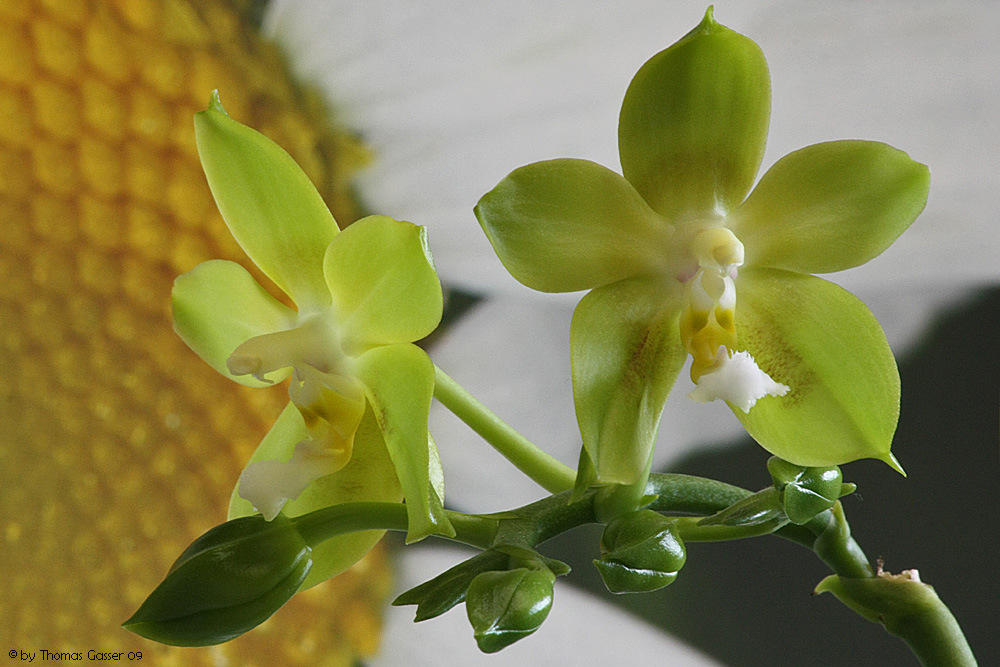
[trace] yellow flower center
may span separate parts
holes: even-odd
[[[720,346],[732,351],[737,343],[734,320],[736,301],[736,291],[734,279],[737,267],[743,265],[744,249],[742,244],[731,231],[723,227],[700,230],[692,239],[691,249],[699,267],[693,277],[686,282],[687,304],[682,314],[680,325],[682,342],[693,359],[691,374],[692,380],[697,382],[701,375],[717,365]]]
[[[692,357],[691,377],[697,386],[688,396],[696,401],[707,402],[722,399],[747,413],[760,398],[767,396],[785,396],[790,387],[775,381],[759,367],[747,351],[736,351],[737,336],[735,326],[736,288],[735,280],[738,268],[744,262],[744,247],[732,232],[723,226],[700,230],[692,238],[690,248],[699,268],[685,284],[687,302],[680,321],[681,340]]]

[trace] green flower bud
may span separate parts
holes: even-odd
[[[776,457],[772,457],[767,464],[776,489],[782,494],[782,505],[786,515],[791,522],[800,525],[805,524],[818,514],[833,507],[834,502],[843,494],[842,474],[839,467],[807,467],[795,465]]]
[[[672,520],[652,510],[639,510],[619,517],[608,524],[602,537],[601,546],[602,558],[594,562],[609,590],[614,593],[645,592],[656,590],[673,582],[686,560],[686,551]]]
[[[298,590],[312,566],[312,549],[306,544],[289,519],[281,514],[269,523],[259,515],[234,520],[215,527],[193,542],[180,556],[161,583],[123,626],[132,632],[161,643],[179,646],[201,646],[222,643],[252,629],[267,619]]]
[[[529,635],[538,629],[549,613],[552,604],[555,574],[547,569],[518,568],[513,570],[484,572],[475,577],[467,589],[466,606],[469,620],[473,627],[476,642],[483,653],[494,653]]]

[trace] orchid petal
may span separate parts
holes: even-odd
[[[222,216],[236,240],[258,267],[295,301],[301,310],[322,307],[330,304],[322,269],[322,260],[327,247],[338,231],[337,225],[314,185],[286,151],[262,134],[231,119],[225,112],[215,95],[209,109],[195,114],[195,132],[199,154],[209,185]]]
[[[387,453],[374,413],[369,408],[362,419],[355,436],[352,458],[346,466],[336,472],[313,481],[297,498],[289,500],[282,509],[286,515],[292,517],[333,505],[349,502],[399,502],[402,494],[392,463]],[[344,571],[359,560],[380,540],[385,531],[363,531],[333,538],[313,547],[313,566],[303,585],[303,589],[313,586]],[[289,403],[251,457],[248,465],[261,461],[289,461],[297,445],[310,437],[300,414],[293,404]],[[257,513],[251,503],[240,496],[238,485],[231,497],[228,519],[232,519]]]
[[[515,278],[527,286],[545,292],[563,292],[593,288],[654,270],[661,259],[653,250],[662,247],[670,226],[649,207],[630,184],[617,173],[589,161],[574,159],[557,159],[532,164],[516,169],[479,200],[475,213],[500,259]]]
[[[434,367],[426,353],[415,345],[401,344],[376,347],[366,352],[356,360],[357,377],[366,385],[366,393],[372,406],[405,497],[409,522],[407,542],[412,543],[432,534],[454,535],[454,531],[444,512],[442,501],[434,487],[434,478],[439,476],[429,451],[427,425],[434,384]]]
[[[930,175],[927,167],[913,160],[905,153],[886,144],[869,141],[836,141],[813,145],[788,154],[768,170],[747,200],[729,219],[729,226],[746,247],[746,265],[785,269],[807,273],[821,273],[838,271],[863,264],[888,248],[910,225],[924,208],[928,195]]]
[[[226,361],[237,347],[254,337],[291,328],[295,324],[296,312],[280,303],[264,290],[245,268],[234,262],[222,260],[211,260],[201,264],[176,279],[172,290],[174,329],[190,348],[217,371],[239,383],[254,387],[262,387],[286,378],[291,371],[283,370],[272,373],[266,382],[249,375],[232,375]]]
[[[636,482],[646,466],[657,435],[660,416],[666,399],[687,356],[679,336],[678,321],[682,305],[680,295],[651,280],[635,279],[612,284],[594,290],[581,300],[573,316],[570,338],[574,399],[584,447],[594,463],[600,481],[627,484]]]
[[[655,211],[672,220],[699,217],[711,212],[724,213],[737,208],[751,188],[763,156],[770,115],[770,77],[761,49],[752,40],[713,21],[711,6],[702,22],[681,40],[653,57],[635,75],[624,98],[619,123],[619,148],[623,173]]]
[[[798,465],[811,466],[839,465],[862,458],[877,458],[902,471],[889,451],[899,414],[900,383],[896,363],[881,328],[866,306],[843,288],[813,276],[773,269],[751,269],[740,272],[737,282],[739,298],[735,322],[739,345],[749,351],[760,368],[774,380],[791,388],[786,395],[764,397],[746,414],[741,410],[733,410],[753,438],[769,452]]]
[[[327,250],[323,263],[325,277],[348,344],[363,348],[371,346],[413,342],[431,333],[440,321],[443,301],[441,288],[426,242],[425,228],[383,216],[370,216],[354,223],[337,236]]]

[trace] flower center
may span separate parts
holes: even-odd
[[[330,311],[300,316],[296,327],[251,338],[236,349],[226,362],[233,375],[251,374],[260,381],[271,382],[265,375],[286,368],[292,368],[289,396],[302,418],[309,437],[296,444],[291,461],[258,461],[247,466],[240,478],[240,495],[251,502],[269,520],[273,519],[289,499],[296,498],[314,480],[342,469],[351,459],[355,434],[365,411],[364,387],[353,375],[350,357],[344,351],[334,312]]]
[[[736,302],[736,291],[734,279],[738,267],[742,265],[744,256],[743,245],[730,230],[720,227],[699,231],[692,240],[691,249],[699,267],[693,277],[686,282],[687,303],[680,322],[682,341],[693,359],[691,374],[692,380],[696,382],[706,371],[716,365],[719,348],[733,349],[736,344],[734,317]]]
[[[774,381],[759,368],[748,352],[735,352],[737,337],[735,327],[736,288],[735,279],[744,259],[744,247],[737,237],[725,226],[700,230],[691,241],[691,251],[698,264],[698,269],[686,283],[687,303],[681,317],[680,328],[682,342],[692,357],[691,377],[698,387],[688,396],[702,402],[723,399],[747,412],[763,396],[782,396],[789,390],[787,386]]]
[[[298,325],[291,329],[257,336],[240,345],[227,360],[227,366],[234,375],[250,374],[264,382],[270,382],[266,374],[286,368],[292,368],[292,378],[289,388],[290,398],[301,414],[315,446],[335,455],[341,467],[349,460],[353,443],[353,437],[364,411],[364,392],[361,384],[352,374],[350,357],[344,352],[333,311],[300,316]]]

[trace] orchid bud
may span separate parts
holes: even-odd
[[[786,515],[791,522],[800,525],[805,524],[818,514],[833,507],[834,502],[845,492],[840,467],[807,467],[794,465],[777,457],[772,457],[767,464],[776,488],[782,495],[782,505]],[[852,487],[848,486],[848,493]]]
[[[640,510],[620,516],[607,525],[601,540],[602,559],[594,561],[608,589],[613,593],[642,592],[657,590],[673,582],[686,559],[686,551],[672,520],[652,510]]]
[[[476,642],[483,653],[494,653],[531,634],[538,629],[549,613],[553,599],[553,589],[556,576],[550,569],[540,567],[484,572],[475,577],[469,585],[466,596],[466,607],[469,620],[473,627]]]
[[[266,620],[292,597],[302,584],[312,565],[312,551],[288,518],[281,514],[269,523],[260,515],[233,520],[215,527],[193,542],[180,556],[161,583],[123,626],[132,632],[161,643],[179,646],[202,646],[222,643],[248,631]]]

